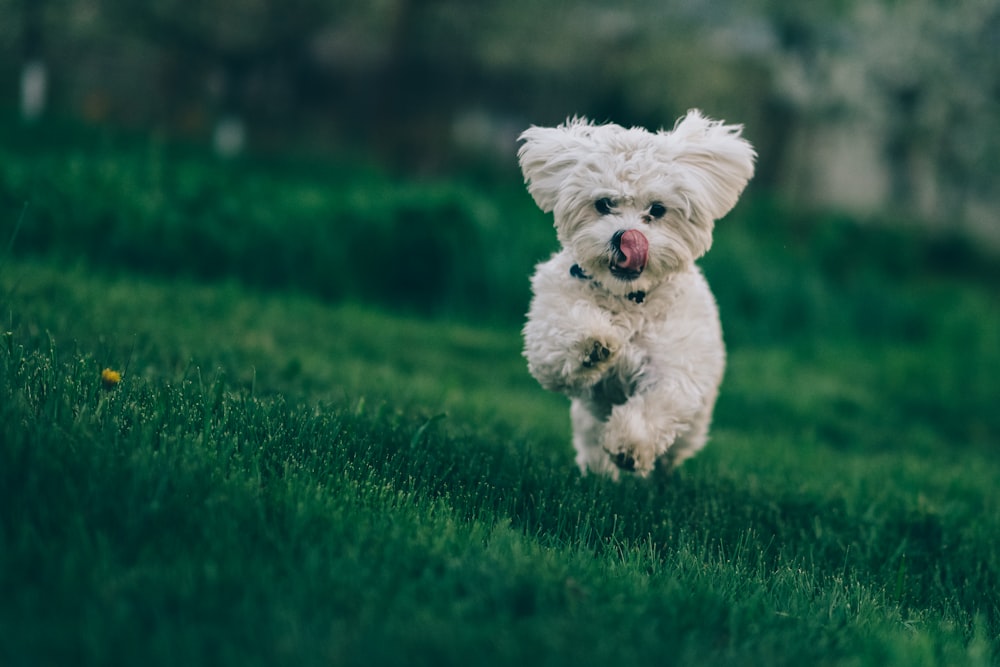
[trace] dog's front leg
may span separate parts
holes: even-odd
[[[595,384],[607,371],[615,361],[624,343],[623,334],[613,325],[609,316],[598,308],[582,302],[563,310],[544,303],[544,299],[536,298],[533,302],[524,331],[525,351],[530,373],[547,389],[577,396]]]

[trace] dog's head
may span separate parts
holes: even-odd
[[[559,241],[572,254],[576,263],[588,274],[614,292],[622,294],[652,288],[673,273],[685,269],[711,247],[714,222],[732,209],[754,170],[755,150],[741,135],[742,127],[711,120],[692,110],[669,131],[650,132],[638,127],[629,129],[613,124],[596,125],[577,117],[555,128],[533,127],[522,133],[518,158],[530,193],[542,211],[553,212]]]

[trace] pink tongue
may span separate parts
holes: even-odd
[[[619,241],[619,247],[623,260],[615,262],[616,266],[622,269],[630,271],[639,272],[643,270],[647,262],[648,250],[648,241],[644,235],[638,230],[628,230],[623,233]]]

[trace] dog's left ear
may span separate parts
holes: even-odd
[[[684,167],[683,173],[696,214],[704,218],[708,224],[722,217],[732,209],[753,173],[756,153],[751,144],[741,136],[742,125],[730,125],[704,117],[699,110],[690,110],[687,115],[679,120],[672,131],[659,133],[660,139],[668,150],[671,161]]]
[[[518,159],[529,192],[539,207],[545,212],[550,212],[554,209],[564,182],[581,157],[587,153],[586,149],[593,126],[586,119],[575,117],[557,127],[531,127],[520,135],[519,140],[524,142],[518,151]]]

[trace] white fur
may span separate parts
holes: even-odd
[[[518,156],[529,192],[542,210],[553,214],[561,250],[537,267],[532,282],[534,294],[524,329],[525,353],[531,374],[547,389],[564,393],[572,399],[573,440],[579,468],[618,477],[620,467],[647,476],[658,463],[669,469],[703,448],[726,359],[715,299],[695,262],[710,248],[714,223],[733,207],[754,170],[755,151],[741,136],[741,127],[710,120],[697,111],[691,111],[669,131],[652,132],[610,124],[597,126],[577,117],[556,128],[532,127],[524,132]],[[640,275],[624,277],[611,271],[615,255],[611,240],[618,231],[637,229],[648,239],[648,262]],[[594,203],[605,197],[615,203],[611,212],[602,214]],[[654,202],[666,206],[667,213],[656,219]]]

